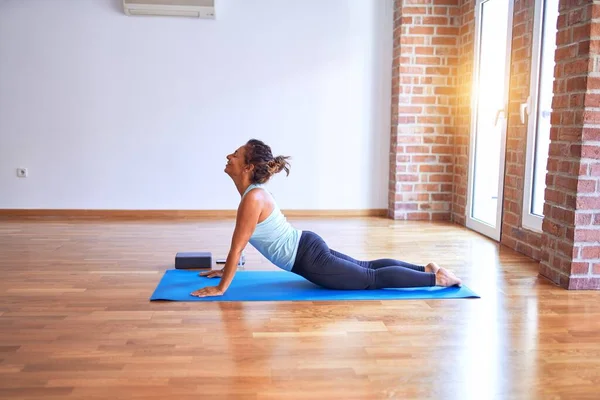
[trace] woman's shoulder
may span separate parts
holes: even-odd
[[[261,215],[258,222],[261,223],[273,213],[278,207],[273,197],[267,189],[262,185],[257,184],[253,188],[249,187],[246,191],[241,201],[240,207],[247,209],[253,208],[251,209],[260,210]],[[252,190],[257,188],[262,190]]]
[[[274,202],[274,199],[271,193],[267,189],[264,184],[252,184],[247,188],[242,197],[242,202],[246,198],[253,201],[260,200],[265,200],[269,202]],[[254,190],[256,189],[263,189],[261,190]]]
[[[267,190],[264,188],[264,184],[250,184],[246,189],[243,194],[242,197],[244,197],[249,193],[253,191],[253,189],[263,189]]]

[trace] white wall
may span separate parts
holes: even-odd
[[[279,175],[269,184],[283,209],[350,209],[387,208],[392,30],[392,0],[219,0],[216,21],[157,17],[125,17],[117,0],[0,0],[0,208],[176,209],[236,209],[239,199],[229,177],[223,173],[226,155],[250,138],[260,138],[272,146],[274,153],[293,156],[291,176]],[[29,178],[16,178],[16,167],[28,167]]]

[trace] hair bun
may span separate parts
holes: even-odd
[[[282,156],[273,157],[270,147],[260,140],[252,139],[247,142],[246,162],[255,166],[255,168],[252,179],[252,183],[265,183],[275,174],[285,170],[287,175],[289,175],[290,165],[287,159],[291,157]]]

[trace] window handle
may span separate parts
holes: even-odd
[[[506,117],[506,113],[504,108],[500,109],[499,109],[496,114],[494,126],[497,126],[500,115],[501,114],[505,115],[504,116],[505,119]]]
[[[525,112],[527,112],[527,115],[530,115],[530,104],[531,98],[529,95],[525,103],[521,103],[520,108],[520,119],[522,124],[525,124]]]

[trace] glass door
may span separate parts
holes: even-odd
[[[559,13],[559,0],[536,0],[532,53],[530,88],[530,95],[526,103],[521,104],[521,122],[525,124],[525,109],[529,115],[527,120],[528,130],[522,222],[523,227],[535,231],[542,232],[545,184],[550,141],[551,116],[553,93],[555,61],[554,57],[556,48],[557,24]]]
[[[476,6],[476,23],[472,115],[468,197],[466,226],[496,240],[500,240],[505,159],[507,120],[512,33],[513,0],[478,0]]]

